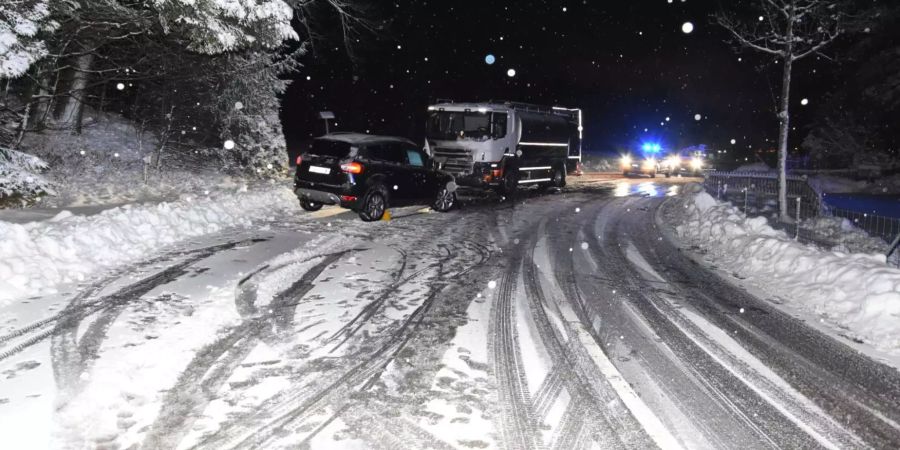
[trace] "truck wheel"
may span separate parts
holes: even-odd
[[[305,200],[300,200],[300,204],[303,209],[307,211],[312,212],[320,210],[323,206],[323,204],[311,201]]]
[[[507,173],[504,178],[500,190],[501,194],[506,196],[510,198],[514,197],[518,190],[518,179],[517,172],[513,171],[512,173]]]
[[[555,188],[560,189],[566,185],[566,180],[565,171],[558,167],[553,170],[551,181],[545,184],[541,184],[543,189],[551,189]]]
[[[561,188],[566,186],[566,177],[565,172],[562,168],[558,167],[554,171],[552,179],[552,185],[557,188]]]
[[[380,186],[374,186],[368,190],[364,196],[359,212],[359,217],[364,221],[368,222],[381,220],[387,208],[388,203],[386,189]]]

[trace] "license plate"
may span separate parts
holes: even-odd
[[[330,168],[315,166],[310,166],[309,168],[309,172],[328,175],[329,173],[330,175],[331,170]]]

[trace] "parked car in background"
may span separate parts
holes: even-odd
[[[625,176],[640,175],[646,175],[655,178],[658,172],[660,172],[660,165],[656,157],[650,156],[639,158],[626,155],[621,158],[620,163],[623,175]]]
[[[304,210],[313,211],[321,209],[323,205],[337,205],[357,212],[363,221],[379,221],[389,207],[422,204],[441,212],[450,211],[456,202],[456,185],[452,176],[439,170],[439,165],[412,142],[406,138],[350,133],[333,133],[315,139],[310,148],[296,158],[295,192]]]
[[[662,173],[667,177],[680,175],[687,176],[699,177],[703,175],[703,171],[706,165],[702,154],[686,152],[672,154],[665,158],[660,165],[660,173]]]

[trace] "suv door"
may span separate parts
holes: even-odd
[[[414,147],[406,145],[404,147],[409,165],[409,171],[413,188],[412,192],[416,201],[431,201],[436,193],[436,188],[434,185],[434,175],[433,171],[430,167],[428,158],[422,151]]]
[[[378,166],[377,173],[383,175],[383,181],[390,194],[392,204],[397,205],[409,202],[412,197],[413,184],[409,181],[411,177],[409,172],[406,155],[402,148],[400,143],[389,142],[368,145],[366,151],[367,156]],[[370,172],[370,176],[376,175]]]

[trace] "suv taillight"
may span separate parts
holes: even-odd
[[[356,162],[351,162],[349,163],[341,164],[341,170],[346,173],[355,174],[359,174],[363,171],[363,167],[360,163]]]
[[[302,163],[302,155],[298,155],[296,159],[296,166],[298,166],[299,167]]]

